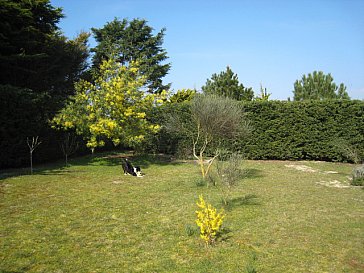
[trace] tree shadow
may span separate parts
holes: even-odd
[[[220,241],[227,241],[234,236],[232,236],[232,231],[229,227],[225,227],[223,226],[219,232],[217,240]]]
[[[48,169],[40,170],[34,173],[34,174],[39,175],[46,175],[44,176],[50,175],[48,176],[57,175],[65,175],[77,173],[81,173],[85,171],[79,170],[71,170],[66,167],[60,167],[62,168]]]
[[[127,159],[131,162],[133,166],[138,166],[142,168],[147,168],[151,165],[178,165],[183,163],[175,160],[172,156],[163,154],[139,154],[135,155],[129,152],[130,153],[114,153],[104,156],[100,157],[96,157],[91,160],[89,164],[94,164],[104,166],[122,166],[122,160]]]
[[[249,179],[259,178],[263,177],[262,172],[261,170],[252,168],[248,168],[245,170],[244,177],[244,178]]]
[[[65,175],[77,172],[83,172],[79,170],[70,169],[69,167],[78,166],[118,166],[122,167],[122,159],[127,158],[134,166],[138,166],[144,169],[152,165],[170,165],[185,164],[182,162],[177,161],[170,155],[159,154],[155,155],[151,154],[140,154],[136,155],[129,151],[121,152],[123,151],[117,151],[115,152],[104,152],[78,157],[68,158],[69,166],[65,166],[64,160],[61,160],[47,164],[41,164],[34,167],[33,175]],[[27,175],[31,175],[29,168],[19,168],[17,169],[12,169],[0,170],[0,181],[8,178]]]
[[[230,211],[237,207],[246,206],[252,206],[261,205],[261,203],[257,195],[253,194],[247,194],[247,195],[240,197],[233,198],[228,201],[227,205],[225,205],[226,210]]]
[[[0,175],[0,181],[5,179],[30,174],[30,170],[29,169],[21,168],[23,169],[18,169],[10,170],[12,169],[1,170]]]

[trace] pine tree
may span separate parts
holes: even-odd
[[[294,101],[313,100],[338,99],[350,99],[346,91],[346,87],[342,82],[338,87],[334,82],[333,78],[330,73],[326,75],[321,71],[315,71],[311,74],[310,72],[307,76],[303,75],[301,80],[297,80],[294,84]]]
[[[166,51],[162,47],[165,29],[163,29],[155,35],[153,35],[153,28],[147,25],[147,20],[134,19],[129,22],[126,18],[121,21],[115,18],[113,21],[109,22],[103,27],[99,29],[91,28],[97,43],[96,47],[91,50],[95,53],[92,61],[94,70],[97,70],[103,60],[114,59],[122,65],[126,65],[133,61],[138,61],[141,73],[146,76],[146,86],[150,93],[160,93],[164,90],[169,90],[170,84],[166,85],[162,83],[162,78],[167,75],[170,68],[170,64],[165,62],[168,57]]]
[[[202,91],[206,94],[211,94],[215,95],[228,97],[236,100],[243,101],[250,101],[253,99],[254,95],[252,88],[245,88],[239,81],[237,74],[234,73],[228,65],[225,72],[224,71],[219,74],[213,74],[211,78],[207,80],[206,84],[202,87]]]

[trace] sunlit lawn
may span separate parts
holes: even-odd
[[[205,248],[194,223],[196,206],[199,194],[203,194],[205,199],[218,208],[222,207],[221,196],[218,188],[199,184],[199,169],[193,162],[169,161],[151,156],[134,158],[134,162],[139,163],[146,174],[143,178],[123,176],[118,156],[102,154],[72,160],[70,168],[62,168],[60,164],[39,166],[33,175],[25,175],[24,171],[2,174],[0,180],[0,272],[364,272],[364,190],[359,187],[347,187],[353,165],[333,163],[265,161],[246,161],[245,166],[249,171],[248,177],[242,180],[233,193],[230,204],[225,210],[227,215],[225,221],[223,238],[213,247]]]

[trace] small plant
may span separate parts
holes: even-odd
[[[351,184],[354,186],[364,186],[364,165],[361,165],[353,170],[352,175],[352,180]]]
[[[347,159],[351,161],[356,164],[359,164],[362,160],[360,153],[358,148],[350,144],[349,141],[346,140],[342,138],[335,139],[332,143],[341,154]]]
[[[60,147],[64,156],[65,156],[65,160],[66,168],[68,165],[68,157],[74,153],[75,153],[78,148],[78,144],[76,141],[76,137],[75,135],[70,133],[71,132],[66,132],[63,139],[60,144]]]
[[[242,168],[242,164],[243,158],[240,154],[234,153],[228,157],[226,161],[216,161],[216,170],[210,178],[211,183],[220,187],[224,204],[227,205],[231,195],[232,190],[245,175],[247,171]]]
[[[254,266],[250,264],[249,263],[246,267],[246,273],[257,273],[257,272]]]
[[[200,236],[205,242],[206,246],[213,245],[218,237],[225,215],[222,209],[218,214],[216,209],[212,205],[205,202],[202,195],[199,196],[199,202],[197,202],[197,206],[201,209],[196,211],[197,217],[196,223],[200,230]]]
[[[206,181],[202,178],[197,178],[195,181],[195,183],[197,187],[201,187],[206,185]]]
[[[27,136],[27,144],[29,148],[30,158],[30,171],[32,175],[33,173],[33,153],[36,148],[43,142],[39,141],[39,137],[37,135],[36,137],[32,137],[32,141],[31,142]]]
[[[185,226],[185,230],[187,235],[190,236],[194,235],[196,233],[196,229],[195,226],[192,226],[189,224]]]

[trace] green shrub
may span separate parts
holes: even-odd
[[[351,184],[354,186],[364,186],[364,165],[361,165],[353,170],[352,176],[352,180]]]
[[[219,187],[221,191],[223,203],[227,205],[231,195],[233,189],[244,176],[247,172],[243,167],[243,157],[239,154],[233,153],[224,161],[218,160],[215,165],[214,171],[210,174],[209,179],[210,183]]]

